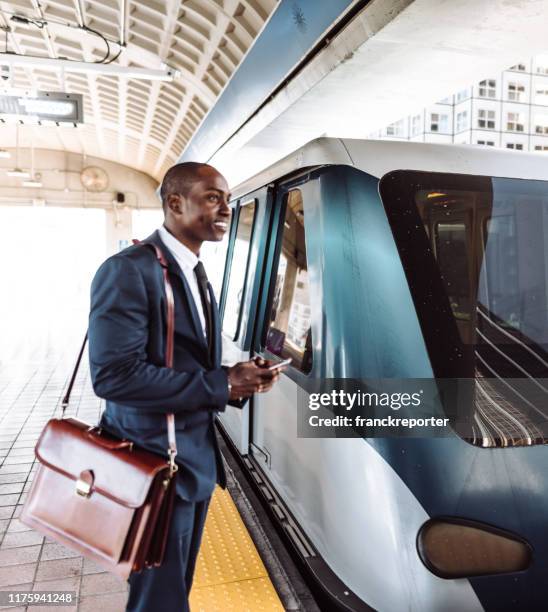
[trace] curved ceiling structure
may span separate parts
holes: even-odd
[[[0,1],[0,50],[18,54],[98,63],[105,57],[106,43],[95,31],[109,40],[113,62],[119,66],[159,69],[166,64],[177,71],[174,81],[140,80],[121,75],[62,71],[58,66],[46,67],[13,66],[8,81],[0,85],[29,90],[61,91],[84,94],[84,123],[76,127],[46,126],[26,122],[20,131],[20,145],[59,149],[111,160],[143,171],[157,179],[174,163],[244,56],[276,5],[276,0],[42,0]],[[15,126],[8,123],[0,126],[0,140],[3,147],[15,146]]]

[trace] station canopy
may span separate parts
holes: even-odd
[[[0,1],[0,50],[12,55],[0,55],[2,78],[0,89],[77,93],[83,95],[84,123],[78,125],[24,120],[23,146],[31,141],[34,147],[65,150],[110,160],[141,170],[159,180],[169,166],[176,162],[185,146],[248,50],[276,5],[276,0],[90,0],[16,0],[12,2]],[[138,79],[131,76],[131,69],[173,70],[174,80]],[[15,128],[8,123],[1,126],[2,147],[15,146]],[[60,66],[58,59],[93,63],[92,71],[76,72],[64,61]],[[8,68],[1,63],[9,57],[17,63]],[[127,72],[107,72],[114,66],[123,67]],[[31,56],[38,59],[25,63],[20,56]],[[44,63],[40,58],[51,58],[51,63]]]

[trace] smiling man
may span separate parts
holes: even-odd
[[[89,331],[90,366],[93,385],[97,395],[107,400],[100,425],[116,436],[134,441],[137,445],[165,456],[168,445],[166,414],[174,412],[177,447],[177,492],[163,565],[130,575],[130,592],[127,610],[143,612],[180,612],[188,610],[188,598],[209,501],[216,482],[225,487],[225,473],[214,430],[215,416],[229,401],[270,390],[281,370],[269,370],[270,362],[259,359],[237,364],[229,368],[221,367],[221,342],[219,318],[215,299],[199,256],[202,242],[221,240],[230,226],[229,187],[223,176],[208,164],[183,163],[170,168],[160,186],[165,224],[144,241],[162,250],[173,290],[175,318],[173,368],[165,367],[166,333],[166,302],[163,271],[152,248],[144,244],[134,245],[107,259],[99,269],[92,283]]]

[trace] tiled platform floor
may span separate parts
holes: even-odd
[[[17,520],[37,467],[33,449],[41,430],[51,417],[60,415],[60,397],[65,387],[72,363],[52,358],[46,363],[27,363],[18,367],[1,365],[0,370],[0,590],[59,590],[76,591],[79,601],[77,606],[56,608],[64,611],[95,612],[123,612],[127,598],[127,584],[88,560],[31,530]],[[232,573],[237,566],[238,577],[224,580],[215,560],[203,558],[198,561],[195,589],[191,597],[194,609],[206,612],[256,610],[275,611],[284,610],[256,552],[247,572],[243,564],[231,565]],[[91,423],[98,422],[102,402],[93,394],[87,366],[84,362],[76,382],[67,416],[74,416]],[[232,549],[239,555],[241,546],[250,550],[254,547],[245,529],[227,492],[219,492],[211,507],[220,506],[216,518],[210,513],[204,538],[204,557],[212,546],[212,539],[207,533],[215,534],[219,527],[215,522],[226,521],[227,513],[236,512],[232,520],[245,539]],[[233,556],[223,543],[214,538],[219,556]],[[52,607],[30,606],[31,611],[51,610]],[[11,607],[10,610],[24,610],[24,607]],[[236,603],[230,603],[232,597]]]
[[[34,446],[43,427],[51,417],[60,415],[59,400],[65,387],[72,363],[52,358],[46,363],[26,363],[20,366],[0,366],[0,590],[60,590],[75,591],[79,597],[79,606],[64,606],[55,608],[62,611],[98,612],[120,612],[124,610],[127,597],[126,583],[68,549],[44,538],[20,522],[18,517],[37,467],[34,456]],[[94,396],[87,371],[87,367],[83,367],[74,387],[71,405],[67,414],[89,422],[98,422],[102,402]],[[55,609],[52,607],[32,606],[28,609],[36,612]],[[24,607],[13,607],[9,610],[24,610]]]

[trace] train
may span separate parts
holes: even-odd
[[[396,612],[545,610],[548,605],[548,453],[545,423],[548,412],[548,161],[545,156],[483,147],[320,137],[234,188],[231,204],[233,211],[230,233],[214,254],[224,262],[216,286],[223,323],[223,360],[228,364],[255,356],[293,361],[270,392],[253,396],[242,409],[228,407],[219,417],[219,426],[298,555],[333,603],[333,609]],[[298,434],[298,403],[311,389],[311,382],[325,379],[466,380],[474,382],[468,432],[451,431],[445,436],[305,437]]]

